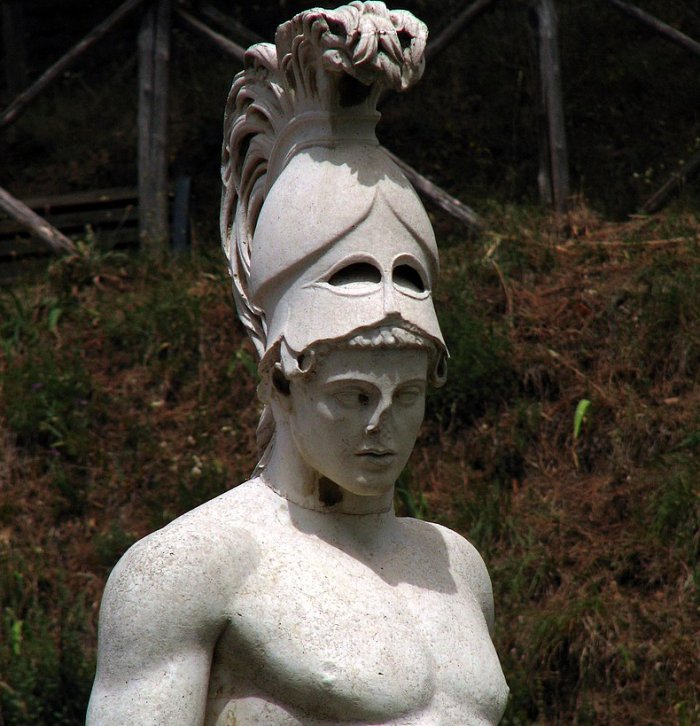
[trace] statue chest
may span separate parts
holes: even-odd
[[[493,683],[483,685],[484,672],[495,672],[504,680],[476,601],[449,590],[448,582],[436,588],[415,586],[399,575],[395,556],[369,565],[321,542],[307,552],[297,550],[287,556],[283,546],[261,563],[231,604],[228,627],[218,642],[214,657],[210,689],[210,709],[236,712],[235,701],[253,698],[283,706],[287,711],[327,722],[402,723],[402,717],[430,712],[442,699],[458,705],[463,717],[466,709],[479,708],[480,689],[493,690]],[[297,723],[265,717],[269,723]]]

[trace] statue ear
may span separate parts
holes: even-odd
[[[272,374],[272,382],[274,390],[279,393],[283,400],[289,398],[290,394],[290,385],[289,381],[285,376],[282,370],[282,367],[278,362],[274,367]]]

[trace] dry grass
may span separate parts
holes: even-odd
[[[485,371],[468,380],[473,410],[442,415],[437,405],[412,459],[406,486],[416,508],[468,535],[485,554],[494,582],[498,615],[498,647],[513,694],[506,724],[693,724],[700,718],[697,634],[700,630],[700,548],[698,496],[699,386],[700,287],[695,219],[656,219],[609,226],[582,210],[569,220],[544,220],[507,210],[499,216],[501,233],[485,237],[482,249],[453,248],[446,256],[443,303],[467,306],[449,321],[471,321],[471,356]],[[226,279],[216,261],[153,270],[137,262],[109,259],[56,267],[48,280],[16,288],[15,318],[3,318],[4,353],[0,354],[3,412],[0,422],[0,558],[3,582],[4,634],[16,637],[0,648],[4,678],[3,712],[6,723],[79,723],[94,651],[96,613],[104,579],[124,547],[187,509],[246,478],[255,463],[255,382],[246,369],[247,344],[234,318]],[[58,698],[42,710],[36,694],[50,683],[75,692],[76,711],[56,718]],[[43,656],[37,638],[58,665],[35,683],[25,673]],[[573,434],[573,413],[582,398],[592,402],[578,437]],[[35,399],[39,394],[55,415],[53,434]],[[18,407],[32,412],[34,426],[14,424]],[[506,386],[488,381],[491,364],[509,381]],[[79,394],[78,407],[62,408],[57,398]],[[79,446],[64,435],[71,426],[82,432]],[[471,363],[454,360],[453,370],[466,370]],[[48,325],[54,309],[62,310],[56,325]],[[10,390],[25,393],[24,401],[8,397]],[[643,243],[680,238],[665,245]],[[631,244],[602,244],[630,238]],[[78,675],[65,680],[67,666]]]
[[[700,720],[700,668],[697,656],[700,627],[700,410],[699,406],[700,261],[697,218],[648,218],[620,225],[609,225],[579,209],[572,218],[534,229],[523,223],[515,233],[496,236],[500,257],[487,241],[484,258],[500,269],[496,276],[485,267],[475,292],[476,302],[509,340],[509,359],[519,386],[512,396],[476,418],[468,430],[429,429],[429,444],[414,457],[413,481],[423,483],[422,494],[433,514],[472,537],[487,557],[496,593],[499,650],[514,693],[506,723],[577,724],[637,723],[690,724]],[[574,412],[582,398],[592,402],[578,437],[573,434]]]

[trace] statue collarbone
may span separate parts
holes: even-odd
[[[480,673],[499,668],[490,641],[481,601],[491,593],[488,579],[479,581],[479,591],[473,591],[473,581],[462,577],[461,566],[484,573],[483,566],[465,542],[449,531],[426,523],[394,518],[390,513],[367,515],[328,515],[279,500],[272,491],[261,497],[259,481],[251,484],[251,505],[266,501],[265,539],[260,548],[269,555],[235,595],[229,626],[219,640],[214,656],[210,695],[212,711],[241,715],[242,702],[250,698],[284,707],[303,723],[356,721],[366,723],[434,723],[447,713],[446,704],[451,702],[452,714],[494,718],[485,705]],[[279,716],[269,723],[287,723]],[[461,624],[456,639],[454,624]]]

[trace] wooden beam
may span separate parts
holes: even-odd
[[[646,200],[642,207],[642,212],[649,214],[660,210],[670,198],[674,192],[682,188],[686,182],[700,171],[700,151],[691,157],[683,166],[680,170],[671,174],[664,184]]]
[[[68,211],[58,211],[44,217],[45,221],[66,234],[83,234],[87,226],[95,228],[120,226],[137,220],[137,205],[135,204],[131,207]],[[5,237],[23,233],[25,228],[15,220],[6,220],[0,219],[0,239]]]
[[[422,175],[409,165],[384,147],[384,151],[403,172],[419,193],[426,197],[451,216],[460,221],[475,232],[481,231],[482,225],[477,215],[473,210]]]
[[[176,9],[176,16],[182,21],[184,25],[207,39],[225,53],[244,63],[245,53],[245,49],[224,36],[216,32],[187,12],[181,9]]]
[[[144,14],[138,36],[139,55],[138,168],[139,208],[139,237],[144,248],[152,257],[164,256],[169,244],[168,197],[167,122],[169,69],[171,0],[154,0]]]
[[[42,239],[58,252],[63,251],[78,255],[78,250],[71,240],[33,211],[25,204],[11,195],[0,186],[0,208],[17,220],[25,227]]]
[[[676,44],[688,50],[696,55],[700,56],[700,44],[688,36],[669,25],[659,20],[652,15],[644,11],[629,3],[618,0],[603,0],[629,17],[635,19]]]
[[[471,3],[436,37],[434,41],[428,43],[425,53],[426,61],[433,61],[448,48],[455,39],[467,26],[481,15],[496,0],[476,0],[476,2]]]
[[[98,25],[60,59],[46,71],[28,88],[18,96],[14,100],[0,116],[0,129],[4,128],[15,122],[27,108],[29,104],[54,82],[87,51],[91,49],[102,37],[110,31],[131,12],[146,0],[125,0],[127,1],[116,10],[104,21]]]
[[[553,0],[534,0],[531,4],[531,16],[537,56],[537,68],[539,85],[540,121],[540,167],[538,177],[538,184],[543,201],[551,203],[557,212],[565,211],[569,203],[570,194],[567,145],[562,95],[558,35],[558,20]]]
[[[201,6],[200,11],[204,18],[220,26],[230,35],[238,41],[244,46],[248,46],[263,42],[266,40],[232,17],[222,12],[217,8],[209,4],[205,4]]]
[[[114,187],[112,188],[83,190],[51,195],[44,195],[27,198],[23,200],[26,205],[38,213],[48,214],[58,209],[82,207],[88,207],[92,208],[125,206],[129,203],[138,203],[138,193],[136,187]]]

